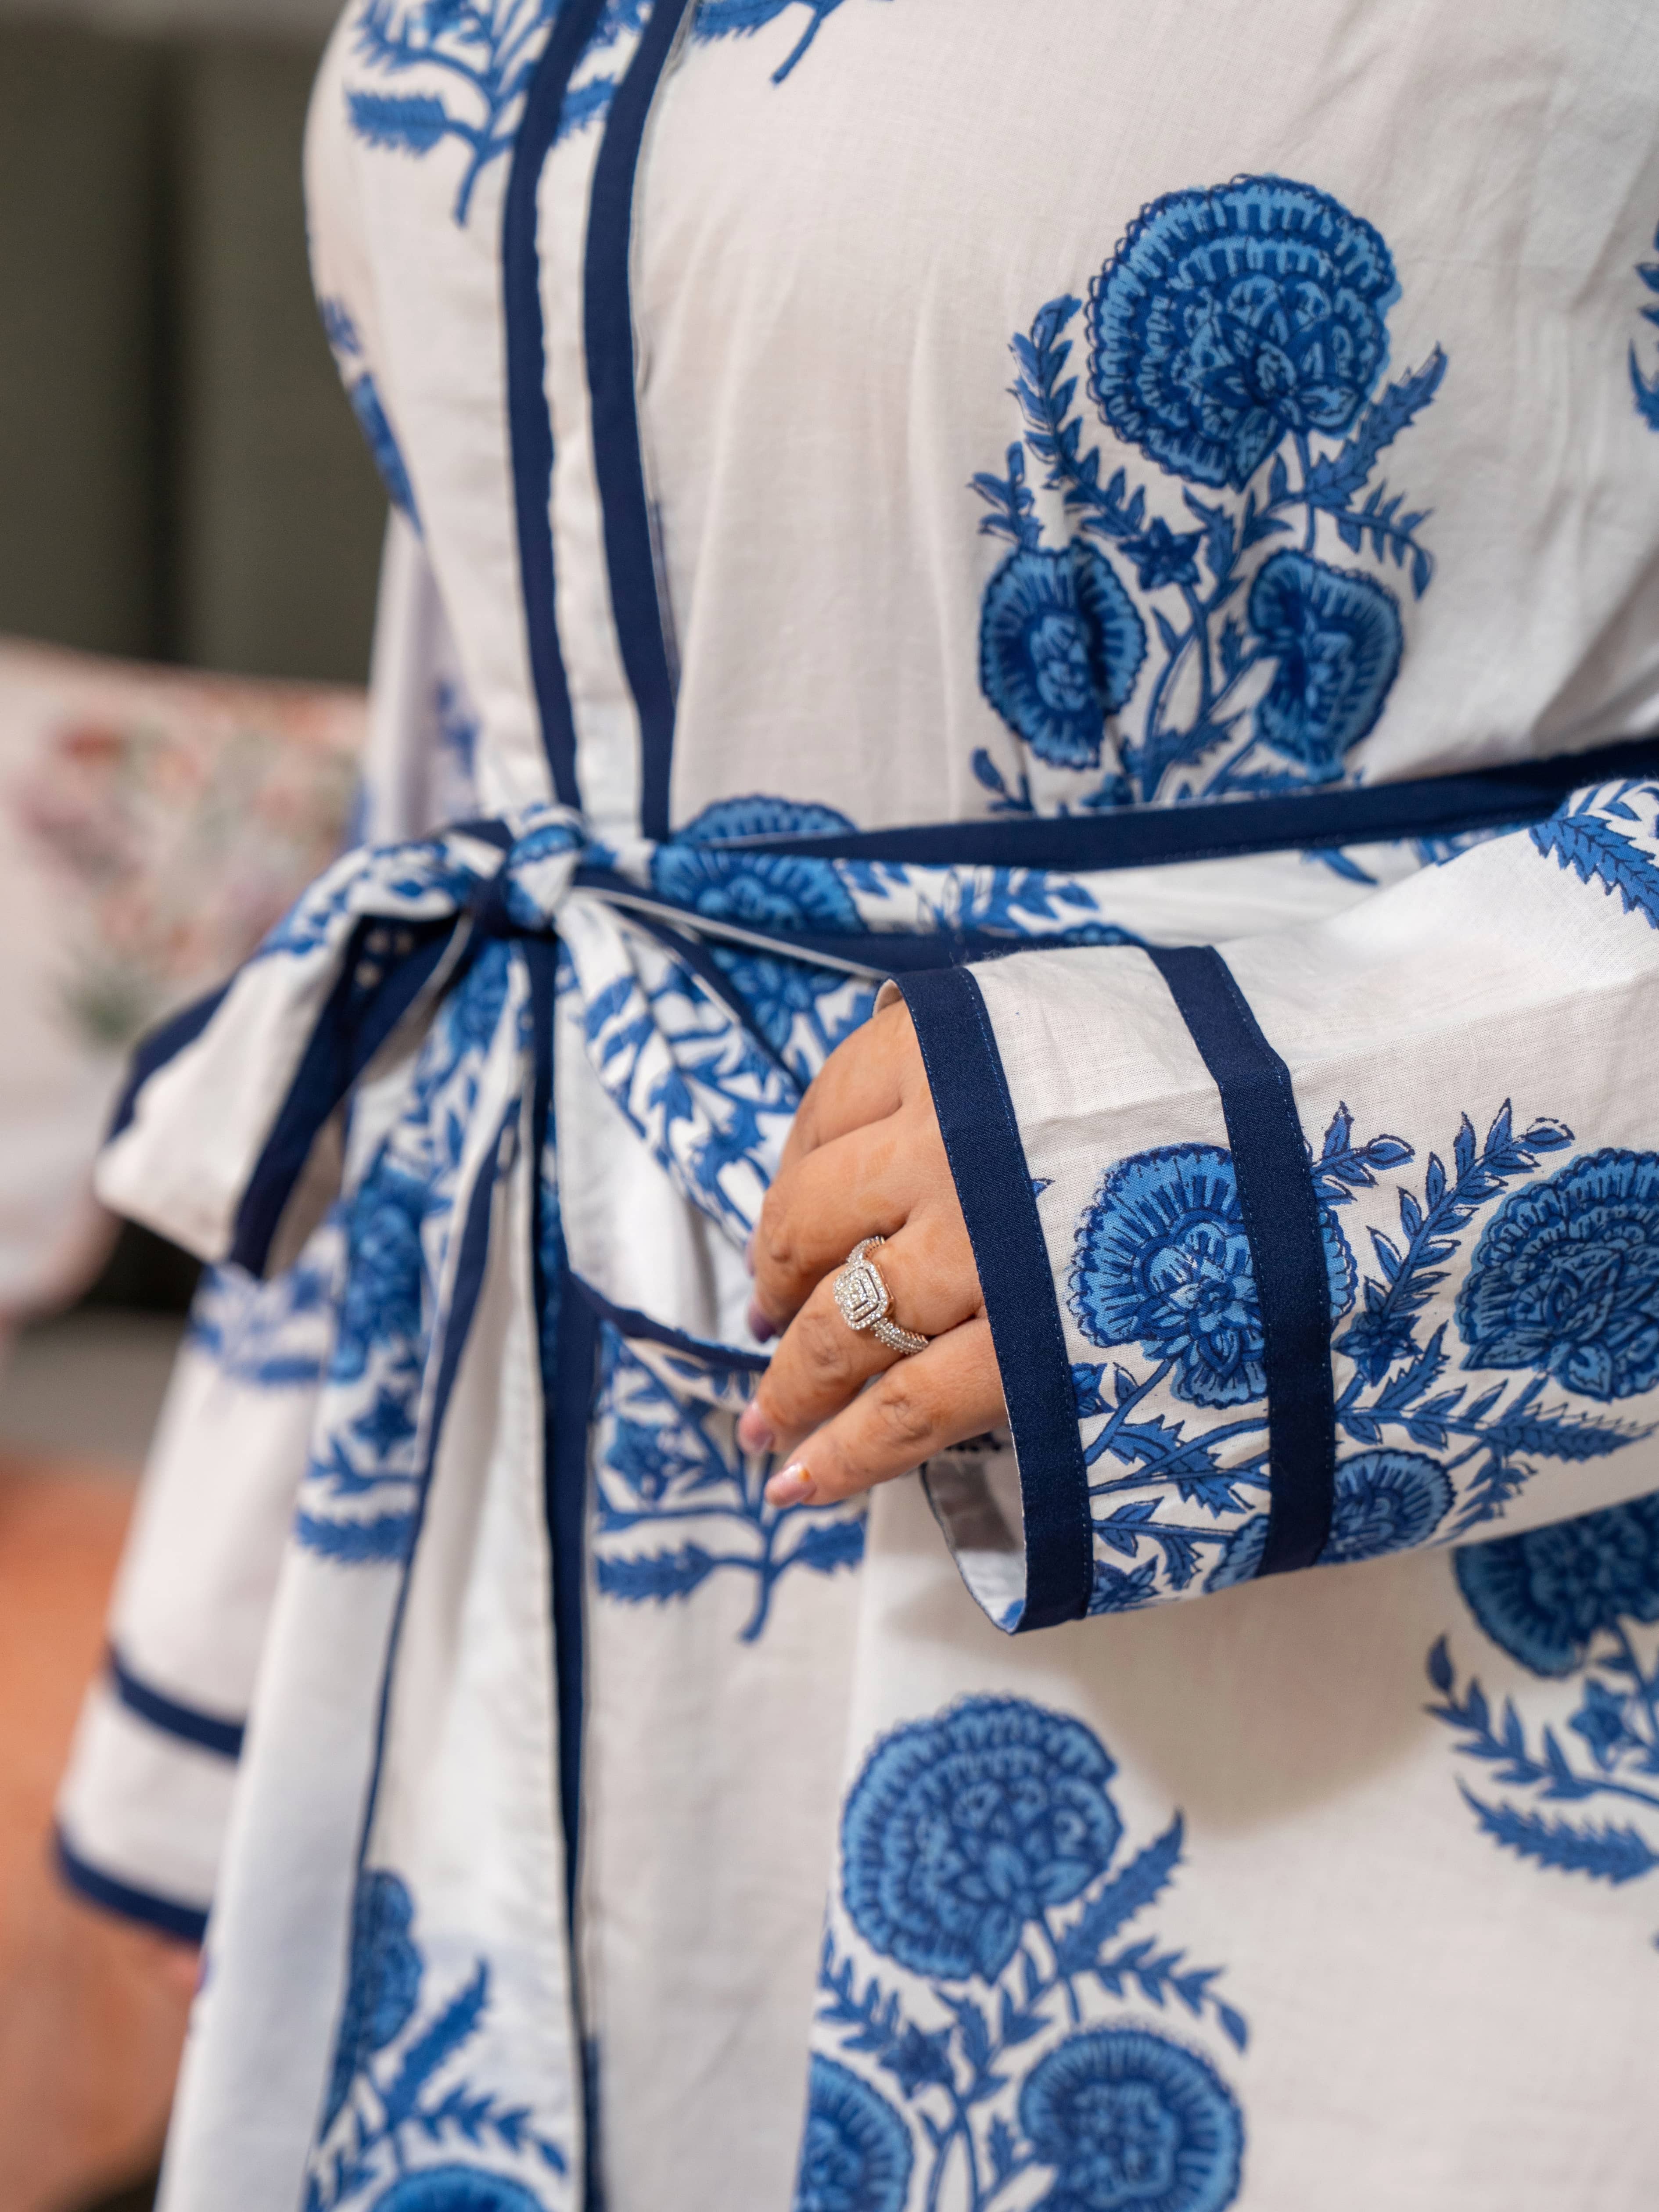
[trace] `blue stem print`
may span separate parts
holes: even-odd
[[[1379,389],[1389,358],[1387,313],[1400,292],[1389,250],[1374,228],[1312,185],[1263,176],[1166,196],[1143,210],[1083,301],[1067,294],[1048,301],[1012,345],[1023,437],[1008,449],[1004,468],[972,479],[988,508],[980,529],[1013,545],[987,585],[981,622],[981,689],[1036,760],[1074,774],[1108,769],[1104,779],[1059,801],[1059,811],[1285,791],[1339,780],[1382,714],[1406,644],[1398,599],[1380,576],[1320,558],[1322,525],[1352,554],[1403,571],[1420,599],[1434,572],[1419,531],[1428,516],[1373,479],[1380,456],[1436,397],[1448,363],[1437,348],[1422,368]],[[1180,484],[1182,511],[1173,526],[1120,466],[1107,478],[1100,446],[1085,447],[1070,332],[1080,313],[1090,355],[1089,392],[1108,428]],[[1036,811],[1025,775],[1012,787],[982,747],[973,763],[998,811]],[[1060,502],[1066,541],[1048,546],[1026,458]]]
[[[1157,1838],[1132,1851],[1110,1788],[1115,1762],[1084,1723],[1018,1698],[969,1698],[936,1717],[901,1726],[873,1747],[843,1809],[841,1911],[824,1942],[819,2019],[842,2057],[816,2057],[795,2212],[896,2212],[912,2201],[933,2212],[946,2200],[971,2212],[1040,2205],[1048,2212],[1133,2205],[1146,2212],[1223,2212],[1240,2187],[1245,2129],[1237,2101],[1211,2057],[1125,2014],[1125,2007],[1176,2008],[1241,2052],[1249,2040],[1244,2018],[1216,1991],[1220,1972],[1131,1927],[1164,1894],[1181,1867],[1186,1838],[1179,1814]],[[886,1963],[860,1973],[860,1952]]]
[[[811,46],[824,22],[842,3],[842,0],[700,0],[693,20],[692,36],[700,41],[752,33],[799,4],[806,9],[806,21],[794,46],[770,77],[774,86],[783,83]]]
[[[764,1633],[777,1584],[793,1570],[824,1575],[859,1565],[864,1549],[864,1521],[857,1511],[772,1508],[763,1494],[772,1463],[763,1456],[744,1455],[735,1441],[735,1422],[744,1400],[740,1379],[669,1353],[661,1358],[669,1382],[607,1323],[602,1329],[596,1527],[596,1579],[602,1595],[629,1604],[686,1599],[713,1575],[734,1573],[750,1581],[753,1606],[740,1636],[751,1642]],[[697,1393],[712,1388],[719,1402],[701,1402]],[[670,1541],[640,1549],[641,1536]]]
[[[1656,794],[1653,784],[1626,781],[1584,791],[1528,833],[1537,850],[1586,885],[1595,885],[1607,896],[1616,896],[1625,915],[1639,916],[1650,927],[1659,928],[1659,872],[1650,849],[1619,826],[1629,822],[1650,842],[1655,833]]]
[[[1650,429],[1659,432],[1659,368],[1650,376],[1644,373],[1635,343],[1631,343],[1629,363],[1635,406],[1639,416]],[[1649,295],[1659,295],[1659,261],[1638,264],[1637,273]],[[1659,305],[1651,301],[1639,310],[1643,322],[1659,326]],[[1659,252],[1659,234],[1656,234],[1654,243],[1655,250]]]
[[[509,2103],[455,2073],[486,2021],[491,1997],[490,1966],[480,1957],[466,1980],[434,2003],[425,2001],[426,1960],[414,1934],[415,1903],[407,1883],[389,1869],[363,1870],[354,1904],[348,1985],[318,2140],[307,2185],[303,2212],[546,2212],[538,2178],[567,2176],[568,2159],[561,2145],[539,2129],[530,2106]]]
[[[451,140],[466,150],[452,215],[458,226],[467,222],[475,187],[485,170],[511,150],[521,105],[541,51],[544,34],[562,0],[364,0],[355,22],[354,52],[367,67],[383,78],[416,81],[419,89],[390,90],[375,84],[351,86],[346,93],[349,128],[366,144],[421,159]],[[568,93],[559,126],[562,137],[603,118],[617,88],[615,76],[601,74],[586,78]],[[598,54],[641,26],[647,0],[608,0],[587,49]]]
[[[1428,1674],[1439,1700],[1427,1710],[1459,1735],[1458,1753],[1486,1766],[1492,1781],[1520,1797],[1499,1802],[1459,1784],[1482,1831],[1500,1846],[1540,1867],[1618,1886],[1659,1870],[1659,1638],[1650,1632],[1659,1622],[1659,1497],[1650,1497],[1459,1552],[1455,1573],[1462,1596],[1482,1630],[1510,1659],[1541,1679],[1582,1680],[1582,1698],[1567,1724],[1568,1741],[1547,1723],[1534,1736],[1512,1698],[1496,1714],[1477,1678],[1462,1686],[1445,1638],[1429,1654]],[[1589,1808],[1573,1815],[1543,1808],[1564,1806]]]
[[[1325,1245],[1339,1370],[1335,1512],[1322,1564],[1346,1563],[1468,1533],[1497,1519],[1532,1479],[1537,1459],[1583,1463],[1616,1453],[1653,1431],[1545,1397],[1552,1382],[1571,1398],[1602,1406],[1659,1381],[1659,1270],[1647,1258],[1659,1209],[1659,1155],[1584,1155],[1554,1177],[1532,1180],[1540,1158],[1572,1143],[1571,1131],[1546,1117],[1517,1133],[1506,1103],[1480,1141],[1465,1115],[1445,1161],[1431,1152],[1419,1186],[1397,1189],[1400,1237],[1370,1229],[1375,1271],[1361,1274],[1336,1213],[1416,1158],[1412,1146],[1389,1133],[1357,1144],[1347,1108],[1338,1108],[1312,1165]],[[1091,1479],[1097,1552],[1092,1612],[1123,1611],[1194,1585],[1219,1589],[1254,1576],[1266,1540],[1268,1437],[1261,1305],[1230,1153],[1195,1143],[1136,1154],[1112,1167],[1079,1223],[1067,1291],[1081,1334],[1119,1358],[1076,1364],[1073,1381]],[[1465,1370],[1525,1370],[1524,1382],[1440,1388],[1455,1354],[1444,1322],[1425,1336],[1422,1320],[1476,1218],[1502,1197],[1471,1257],[1453,1312]]]

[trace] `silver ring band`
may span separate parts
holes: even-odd
[[[854,1333],[869,1333],[887,1348],[909,1357],[926,1348],[931,1339],[904,1328],[890,1318],[891,1300],[888,1286],[874,1262],[866,1255],[886,1240],[876,1235],[860,1241],[834,1279],[833,1296],[843,1319]]]

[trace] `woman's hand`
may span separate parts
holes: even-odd
[[[908,1008],[900,1000],[886,1007],[831,1056],[804,1097],[753,1241],[756,1334],[786,1333],[738,1429],[744,1447],[790,1456],[766,1491],[774,1505],[834,1502],[912,1470],[946,1447],[994,1427],[1005,1418],[1003,1395],[976,1268]],[[889,1239],[872,1255],[890,1291],[892,1321],[933,1340],[922,1352],[903,1356],[848,1326],[834,1300],[831,1283],[856,1243],[876,1235]]]

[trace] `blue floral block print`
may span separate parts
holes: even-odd
[[[1363,1272],[1336,1217],[1414,1163],[1414,1147],[1391,1133],[1356,1142],[1351,1114],[1340,1107],[1313,1161],[1334,1326],[1338,1453],[1332,1528],[1320,1563],[1346,1564],[1468,1534],[1498,1518],[1531,1480],[1538,1462],[1594,1462],[1650,1436],[1651,1428],[1607,1418],[1595,1408],[1659,1383],[1658,1155],[1583,1155],[1551,1177],[1534,1174],[1540,1159],[1572,1144],[1572,1133],[1547,1116],[1518,1131],[1506,1103],[1480,1139],[1465,1115],[1446,1157],[1430,1152],[1420,1182],[1397,1188],[1398,1234],[1368,1223],[1374,1270]],[[1265,1552],[1268,1475],[1267,1415],[1261,1304],[1231,1155],[1212,1145],[1184,1144],[1135,1154],[1112,1165],[1078,1224],[1068,1285],[1070,1312],[1083,1338],[1119,1357],[1073,1366],[1073,1388],[1090,1479],[1097,1551],[1091,1612],[1127,1610],[1196,1587],[1216,1590],[1254,1577]],[[1476,1221],[1492,1208],[1445,1322],[1427,1331],[1424,1319]],[[1524,1381],[1443,1387],[1461,1342],[1463,1370],[1522,1370]],[[1570,1395],[1559,1404],[1544,1398],[1551,1382]]]
[[[1639,416],[1650,429],[1659,432],[1659,371],[1650,376],[1644,370],[1635,343],[1630,349],[1629,367],[1635,405]],[[1638,264],[1637,272],[1648,295],[1659,294],[1659,262],[1644,262]],[[1659,326],[1659,304],[1651,301],[1639,310],[1643,322]],[[1653,246],[1659,251],[1659,234],[1656,234]]]
[[[1537,1866],[1619,1886],[1659,1870],[1659,1638],[1650,1633],[1659,1622],[1659,1495],[1464,1550],[1455,1559],[1458,1588],[1481,1630],[1514,1662],[1541,1679],[1582,1682],[1579,1704],[1566,1724],[1567,1741],[1547,1723],[1534,1733],[1512,1700],[1497,1715],[1476,1678],[1462,1686],[1445,1638],[1430,1653],[1427,1670],[1438,1699],[1428,1710],[1458,1735],[1458,1753],[1487,1768],[1492,1780],[1519,1796],[1501,1802],[1462,1786],[1462,1794],[1481,1828],[1496,1844]]]
[[[353,1913],[348,1984],[327,2096],[307,2185],[306,2212],[546,2212],[537,2177],[565,2177],[568,2164],[562,2147],[539,2130],[529,2106],[511,2104],[457,2071],[477,2062],[470,2052],[486,2021],[491,1995],[490,1967],[480,1958],[467,1980],[434,2004],[426,2002],[426,1961],[414,1932],[416,1907],[408,1885],[390,1869],[366,1869],[359,1878]]]
[[[362,343],[355,322],[342,301],[324,297],[319,303],[323,324],[343,384],[389,500],[419,532],[421,520],[409,472],[374,377],[366,364]]]
[[[1447,361],[1437,349],[1422,368],[1388,385],[1388,313],[1401,289],[1388,246],[1374,228],[1313,185],[1265,175],[1170,194],[1143,210],[1083,301],[1066,294],[1048,301],[1012,345],[1022,437],[1007,450],[1004,473],[980,472],[972,485],[988,507],[981,530],[1015,546],[986,585],[980,629],[980,685],[988,702],[1040,763],[1071,773],[1108,772],[1090,787],[1054,787],[1059,811],[1285,791],[1352,775],[1351,757],[1381,720],[1406,648],[1400,601],[1378,574],[1321,558],[1322,526],[1350,554],[1402,572],[1420,599],[1434,572],[1419,531],[1428,518],[1376,478],[1380,458],[1439,391]],[[1110,434],[1180,486],[1180,511],[1161,514],[1085,435],[1069,332],[1079,319],[1089,350],[1088,392]],[[1039,488],[1064,542],[1047,544]],[[980,781],[1006,784],[987,754]]]
[[[795,2212],[896,2212],[908,2203],[1069,2212],[1132,2206],[1154,2212],[1222,2212],[1241,2188],[1245,2128],[1237,2100],[1210,2058],[1125,2014],[1126,2006],[1176,2007],[1242,2051],[1249,2038],[1244,2019],[1216,1992],[1219,1969],[1195,1966],[1152,1936],[1127,1932],[1166,1889],[1182,1863],[1185,1830],[1178,1814],[1162,1835],[1133,1852],[1111,1790],[1115,1762],[1084,1723],[1019,1698],[969,1698],[937,1717],[901,1726],[874,1746],[848,1795],[842,1816],[840,1905],[846,1943],[833,1916],[821,1973],[820,2027],[842,2055],[816,2057]]]
[[[865,1546],[865,1524],[859,1508],[778,1510],[764,1498],[771,1459],[744,1453],[735,1440],[736,1420],[749,1395],[747,1376],[650,1347],[630,1346],[610,1323],[602,1324],[596,1466],[595,1575],[601,1595],[629,1605],[686,1600],[712,1577],[738,1578],[752,1594],[741,1638],[753,1642],[765,1632],[780,1583],[793,1573],[827,1575],[859,1565]]]
[[[815,2056],[811,2065],[808,2104],[796,2198],[796,2212],[904,2212],[914,2160],[909,2129],[890,2105],[849,2069],[829,2059]]]

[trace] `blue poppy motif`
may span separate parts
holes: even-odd
[[[1534,1368],[1583,1395],[1606,1402],[1647,1392],[1659,1383],[1659,1154],[1606,1150],[1577,1160],[1554,1176],[1516,1191],[1499,1209],[1482,1235],[1457,1300],[1456,1322],[1466,1346],[1464,1365],[1472,1369]]]
[[[1339,1463],[1335,1472],[1332,1528],[1316,1563],[1322,1565],[1353,1563],[1426,1543],[1450,1510],[1455,1498],[1450,1480],[1437,1462],[1419,1453],[1385,1448],[1362,1452]],[[1210,1589],[1226,1588],[1253,1578],[1259,1571],[1267,1534],[1267,1516],[1255,1515],[1234,1531],[1207,1584]]]
[[[507,2177],[482,2169],[451,2166],[430,2168],[403,2177],[374,2201],[373,2212],[545,2212],[544,2200]]]
[[[1122,1827],[1107,1787],[1115,1769],[1103,1746],[1081,1723],[1016,1698],[972,1698],[939,1718],[902,1726],[877,1746],[848,1799],[842,1824],[847,1911],[866,1942],[915,1972],[948,1978],[996,1978],[1013,1958],[1027,1923],[1077,1897],[1110,1862]]]
[[[323,2124],[326,2130],[343,2105],[353,2080],[367,2057],[384,2049],[401,2033],[416,2010],[425,1966],[411,1935],[415,1905],[406,1884],[393,1871],[368,1869],[360,1878],[353,1910],[348,1985]]]
[[[377,1161],[352,1199],[346,1215],[348,1262],[337,1339],[329,1370],[331,1380],[350,1382],[363,1376],[376,1347],[392,1346],[399,1364],[414,1359],[421,1340],[425,1264],[420,1231],[430,1196],[426,1184],[388,1152]]]
[[[1404,653],[1403,633],[1396,599],[1385,587],[1362,573],[1340,570],[1289,550],[1275,553],[1256,574],[1249,599],[1249,617],[1264,653],[1276,662],[1273,682],[1256,709],[1256,733],[1278,751],[1303,764],[1313,781],[1338,776],[1346,753],[1376,726]]]
[[[1235,2098],[1206,2058],[1158,2035],[1133,2028],[1103,2028],[1070,2038],[1038,2063],[1021,2091],[1019,2117],[1039,2162],[1054,2170],[1054,2182],[1035,2212],[1221,2212],[1237,2195],[1242,2172],[1243,2124]]]
[[[1335,778],[1382,715],[1401,662],[1405,635],[1396,597],[1372,575],[1317,558],[1325,526],[1348,550],[1406,571],[1419,598],[1431,582],[1434,562],[1419,533],[1428,516],[1375,480],[1382,456],[1437,394],[1448,366],[1443,352],[1389,385],[1387,313],[1399,290],[1390,252],[1376,229],[1311,184],[1267,175],[1169,194],[1142,210],[1084,301],[1068,293],[1047,301],[1012,344],[1023,436],[1006,451],[1004,472],[980,471],[971,486],[988,506],[980,530],[1015,547],[988,583],[981,616],[981,685],[991,704],[1051,768],[1093,771],[1105,715],[1119,717],[1104,780],[1062,800],[1062,811],[1287,791]],[[1070,332],[1081,317],[1090,350],[1088,388],[1108,428],[1182,484],[1178,530],[1101,445],[1087,446]],[[1064,514],[1066,545],[1048,548],[1030,462]],[[1068,567],[1091,574],[1107,619],[1059,580]],[[1132,564],[1139,605],[1113,569],[1088,568],[1113,546]],[[1023,784],[1016,799],[1001,785],[996,811],[1036,811]],[[1293,529],[1300,544],[1268,550]],[[1048,611],[1064,598],[1067,626]]]
[[[1126,1999],[1180,2008],[1194,2022],[1215,2024],[1237,2051],[1247,2047],[1248,2024],[1218,1991],[1219,1970],[1190,1964],[1183,1949],[1133,1926],[1163,1894],[1182,1863],[1185,1831],[1179,1814],[1155,1839],[1131,1850],[1109,1790],[1115,1762],[1083,1722],[1021,1698],[980,1697],[895,1730],[872,1747],[843,1810],[841,1907],[878,1967],[861,1978],[857,1942],[843,1951],[834,1916],[820,1970],[820,2029],[840,2037],[867,2092],[872,2070],[892,2081],[920,2129],[913,2201],[943,2203],[946,2178],[966,2172],[973,2206],[988,2208],[1021,2176],[1019,2203],[1036,2209],[1039,2170],[1049,2169],[1047,2212],[1133,2207],[1152,2212],[1218,2212],[1237,2185],[1243,2130],[1236,2104],[1212,2067],[1156,2033],[1118,2025]],[[806,2203],[861,2208],[862,2197],[824,2193]],[[847,2190],[860,2169],[848,2158]]]
[[[986,588],[981,621],[980,670],[981,689],[990,703],[1039,758],[1066,768],[1092,768],[1099,763],[1105,720],[1127,703],[1147,650],[1145,624],[1105,556],[1078,539],[1061,550],[1020,550],[1009,554]],[[1155,565],[1165,557],[1156,547],[1146,557]]]
[[[708,917],[745,924],[757,930],[824,934],[857,931],[861,926],[855,902],[830,861],[811,856],[745,852],[729,840],[851,834],[857,825],[832,808],[758,795],[714,802],[652,854],[652,884],[662,896]]]
[[[1127,1158],[1111,1170],[1079,1226],[1070,1283],[1071,1307],[1085,1337],[1103,1347],[1138,1342],[1147,1358],[1168,1364],[1174,1395],[1189,1403],[1211,1407],[1243,1404],[1263,1397],[1266,1389],[1260,1302],[1231,1157],[1219,1146],[1198,1144],[1157,1148]],[[1321,1223],[1334,1317],[1346,1311],[1353,1298],[1356,1273],[1346,1241],[1331,1213],[1324,1210]]]
[[[1392,257],[1378,232],[1313,185],[1264,175],[1208,190],[1177,191],[1154,202],[1138,216],[1090,294],[1091,389],[1112,429],[1176,476],[1239,491],[1287,436],[1340,435],[1352,425],[1388,361],[1387,310],[1399,295]]]
[[[1621,1620],[1659,1623],[1659,1494],[1458,1551],[1455,1559],[1459,1589],[1484,1630],[1509,1655],[1538,1675],[1561,1678],[1582,1665],[1598,1635],[1617,1630]]]
[[[844,2066],[820,2056],[812,2057],[808,2108],[794,2201],[794,2212],[904,2212],[913,2160],[909,2128],[888,2101]]]
[[[303,2212],[545,2212],[538,2190],[501,2169],[514,2165],[536,2175],[566,2176],[568,2160],[558,2142],[540,2131],[532,2110],[454,2074],[485,2022],[492,1993],[489,1966],[480,1958],[469,1980],[430,2007],[422,2007],[426,1961],[412,1934],[416,1909],[407,1882],[390,1869],[363,1869],[354,1901],[348,1986],[338,2028],[332,2075],[306,2187]],[[422,2166],[418,2159],[436,2150],[441,2162]]]
[[[1659,1873],[1659,1662],[1650,1632],[1659,1620],[1659,1496],[1649,1496],[1565,1522],[1466,1548],[1455,1554],[1457,1586],[1482,1631],[1511,1658],[1534,1674],[1559,1681],[1580,1674],[1583,1692],[1565,1737],[1547,1723],[1534,1737],[1515,1699],[1506,1698],[1499,1715],[1475,1678],[1460,1685],[1447,1638],[1440,1638],[1429,1654],[1427,1673],[1438,1698],[1429,1711],[1459,1736],[1456,1750],[1512,1794],[1497,1802],[1459,1785],[1480,1829],[1496,1844],[1537,1867],[1618,1887]]]

